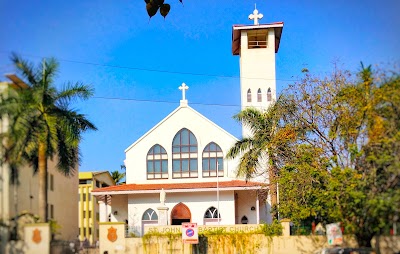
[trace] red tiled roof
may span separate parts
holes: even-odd
[[[217,182],[194,182],[190,183],[167,183],[161,184],[163,183],[151,184],[128,184],[112,186],[101,188],[94,189],[92,192],[109,192],[130,191],[137,191],[156,190],[160,190],[163,188],[164,190],[185,189],[198,189],[213,188],[217,188]],[[266,184],[258,182],[248,182],[241,180],[233,180],[231,181],[219,181],[219,188],[252,187],[260,187]]]

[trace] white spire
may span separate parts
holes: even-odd
[[[251,13],[248,18],[251,20],[254,20],[254,25],[259,25],[259,24],[258,20],[263,18],[263,14],[259,13],[257,9],[256,10],[256,5],[255,3],[255,8],[252,15]]]

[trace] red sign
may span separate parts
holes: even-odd
[[[182,223],[182,237],[183,243],[194,244],[198,244],[198,230],[197,223]]]

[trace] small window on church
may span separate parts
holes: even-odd
[[[204,218],[213,219],[211,218],[221,218],[220,214],[219,217],[218,216],[218,211],[215,207],[211,207],[208,209],[207,210],[204,215]]]
[[[267,101],[272,101],[272,97],[271,88],[268,88],[267,93]]]
[[[260,87],[257,92],[257,102],[262,102],[262,95]]]
[[[168,177],[168,157],[165,149],[161,146],[157,144],[150,148],[150,149],[147,155],[147,179],[167,179]]]
[[[207,145],[203,151],[202,158],[202,173],[203,177],[216,177],[217,175],[217,170],[218,172],[218,176],[223,176],[223,153],[220,147],[220,146],[213,142],[212,142]]]
[[[251,102],[252,101],[251,98],[251,89],[248,89],[247,94],[247,102]]]
[[[268,30],[264,29],[265,30],[257,30],[249,31],[247,32],[248,44],[248,49],[265,48],[267,48],[267,40]]]
[[[204,225],[218,225],[219,221],[221,220],[221,216],[219,213],[218,209],[215,208],[215,207],[212,207],[208,208],[204,215]]]
[[[193,133],[185,128],[178,132],[175,136],[173,140],[172,147],[173,156],[172,167],[172,174],[173,178],[193,178],[198,177],[198,151],[197,140]]]
[[[142,219],[144,221],[158,221],[158,217],[157,213],[152,209],[151,208],[147,209],[143,214]]]
[[[245,216],[244,215],[241,219],[241,223],[244,224],[248,224],[248,218]]]

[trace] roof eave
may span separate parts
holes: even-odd
[[[111,195],[116,195],[137,194],[156,194],[160,193],[160,190],[125,190],[121,191],[108,191],[96,192],[92,192],[92,195],[96,196]],[[198,188],[188,189],[184,188],[186,189],[173,189],[165,190],[166,193],[173,193],[192,192],[206,192],[217,191],[217,188]],[[219,191],[223,191],[242,190],[257,190],[262,189],[262,186],[247,186],[245,187],[231,187],[219,188]]]
[[[239,55],[240,53],[240,46],[241,30],[245,30],[262,29],[274,28],[275,32],[275,53],[277,53],[279,49],[280,41],[283,28],[284,24],[283,22],[277,22],[269,24],[251,25],[233,25],[232,30],[232,54],[235,55]]]

